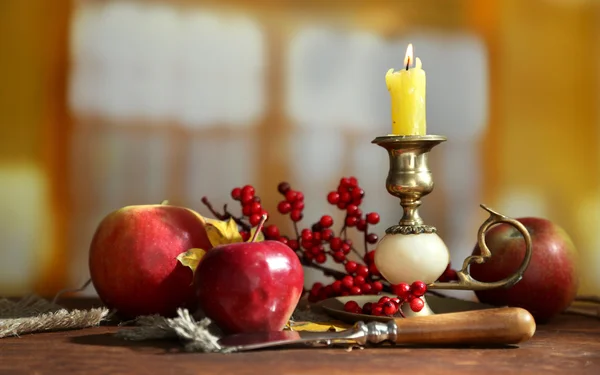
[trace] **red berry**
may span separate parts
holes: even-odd
[[[341,248],[341,249],[344,254],[348,254],[351,250],[351,246],[349,244],[345,243],[344,243]]]
[[[405,300],[407,300],[411,294],[411,290],[410,286],[406,283],[399,283],[401,284],[393,285],[392,287],[393,293],[397,295],[400,299]]]
[[[249,222],[252,227],[254,227],[258,225],[259,224],[261,220],[261,216],[257,214],[254,214],[249,217]]]
[[[247,204],[242,207],[242,214],[245,216],[251,216],[252,214],[252,204]]]
[[[341,201],[337,203],[337,205],[338,209],[343,210],[346,208],[347,204]]]
[[[324,228],[328,228],[332,226],[333,224],[333,219],[332,217],[328,215],[323,215],[325,216],[322,216],[319,222],[322,227]]]
[[[241,191],[242,196],[245,195],[249,195],[253,197],[255,195],[255,191],[254,187],[250,185],[247,185],[243,187]]]
[[[332,253],[332,255],[336,263],[343,263],[346,259],[346,255],[342,252],[341,251],[337,251]]]
[[[379,292],[383,290],[383,285],[380,281],[376,281],[372,283],[372,286],[375,293]]]
[[[283,236],[279,237],[278,241],[282,243],[287,245],[289,240],[287,237]]]
[[[420,281],[416,281],[411,284],[410,289],[412,295],[416,297],[420,297],[424,295],[425,294],[427,290],[427,286],[424,282]]]
[[[324,229],[323,231],[322,229],[321,236],[322,240],[326,241],[330,241],[333,236],[333,231],[330,229]]]
[[[342,239],[338,237],[333,237],[330,242],[330,246],[331,250],[336,251],[341,249],[343,244],[343,243]]]
[[[358,207],[355,205],[351,204],[347,206],[346,210],[348,215],[351,216],[355,216],[357,211],[358,211]]]
[[[242,239],[244,242],[249,240],[250,238],[250,233],[246,231],[240,231],[240,235],[242,238]]]
[[[261,203],[261,198],[257,196],[254,196],[252,200],[254,202]]]
[[[290,212],[292,208],[291,204],[289,202],[285,201],[280,201],[277,208],[279,213],[280,212],[282,214],[286,214]]]
[[[362,292],[362,294],[370,294],[373,290],[372,285],[367,283],[363,283],[360,287]]]
[[[357,222],[356,226],[357,230],[361,231],[365,231],[367,227],[367,223],[366,220],[362,219],[361,219]]]
[[[352,276],[346,275],[348,276],[344,276],[341,281],[344,288],[349,289],[353,286],[354,286],[354,280]]]
[[[298,191],[296,193],[296,200],[299,201],[303,201],[304,199],[304,194],[302,192]]]
[[[339,186],[341,187],[345,187],[350,186],[350,182],[348,178],[344,177],[340,179]]]
[[[316,242],[320,243],[321,239],[321,233],[319,232],[312,232],[313,237],[313,241]]]
[[[390,301],[391,298],[387,296],[382,296],[378,301],[379,304],[382,304],[386,302]]]
[[[323,247],[318,245],[310,248],[311,253],[316,256],[317,255],[321,254],[323,251]]]
[[[371,314],[375,316],[382,316],[383,314],[383,306],[380,304],[373,304],[372,306],[372,310]]]
[[[356,271],[356,275],[359,276],[367,277],[369,275],[369,271],[366,265],[358,265]]]
[[[344,310],[347,312],[354,312],[358,309],[362,310],[356,301],[351,300],[347,302],[346,302],[344,306]]]
[[[369,235],[368,233],[366,240],[369,244],[373,244],[377,243],[378,239],[378,236],[374,233],[370,233]]]
[[[352,192],[352,198],[356,200],[359,200],[363,198],[365,194],[364,190],[359,188],[358,189],[354,189]]]
[[[290,215],[291,220],[295,222],[302,220],[303,216],[302,211],[298,210],[293,210]]]
[[[352,216],[347,216],[345,220],[345,222],[346,226],[351,227],[355,226],[358,221],[358,220],[356,217]]]
[[[415,312],[419,312],[423,309],[424,305],[424,301],[420,298],[415,298],[410,301],[410,308]]]
[[[369,224],[374,225],[380,222],[380,218],[379,214],[375,212],[371,212],[366,215],[366,219]]]
[[[331,285],[334,292],[336,293],[340,293],[342,289],[342,282],[339,280],[335,280]]]
[[[352,286],[349,291],[351,295],[360,295],[361,293],[361,288],[358,286]]]
[[[350,295],[348,291],[342,291],[340,294],[340,296],[348,296]]]
[[[358,264],[356,262],[352,261],[348,261],[345,265],[345,269],[349,275],[355,272],[357,268]]]
[[[286,201],[287,201],[291,203],[295,202],[297,197],[297,192],[292,190],[288,190],[285,195]]]
[[[338,192],[332,191],[334,192],[330,192],[327,196],[327,201],[331,204],[336,204],[339,202],[340,196]]]
[[[355,213],[354,216],[356,216],[359,221],[362,215],[362,210],[359,208],[358,208]]]
[[[346,191],[345,191],[339,194],[339,201],[338,203],[342,202],[347,204],[348,203],[351,201],[351,194]]]
[[[356,177],[352,176],[348,178],[348,185],[352,187],[357,187],[358,185],[358,181]]]
[[[250,206],[253,214],[257,214],[260,215],[262,211],[262,208],[260,203],[256,202],[253,201],[249,206]]]
[[[395,306],[400,306],[401,302],[401,301],[398,297],[394,297],[394,298],[389,299],[397,305]]]
[[[277,189],[279,193],[284,194],[288,191],[290,190],[290,184],[286,182],[281,182],[280,184],[279,182]]]
[[[321,253],[315,256],[315,260],[316,262],[321,264],[326,262],[326,255],[323,253]]]
[[[238,186],[238,188],[234,188],[231,192],[231,195],[232,199],[236,200],[240,200],[241,196],[241,190]]]
[[[311,289],[311,293],[313,293],[315,294],[319,292],[322,287],[323,289],[323,284],[320,282],[316,282],[312,285]]]
[[[292,203],[292,208],[296,210],[303,210],[305,206],[304,202],[302,201],[297,200]]]
[[[374,263],[375,250],[374,252],[374,250],[372,251],[367,252],[365,256],[364,255],[364,260],[366,264],[370,264]]]
[[[307,241],[311,241],[313,238],[313,234],[311,230],[306,228],[301,231],[301,236],[302,240]]]
[[[280,234],[279,230],[276,225],[269,225],[263,229],[263,231],[266,237],[272,238],[276,238],[280,236]],[[288,244],[288,246],[292,247],[291,244]]]
[[[366,281],[364,277],[359,275],[354,277],[354,284],[357,285],[362,286]]]
[[[368,302],[364,304],[362,308],[362,313],[365,314],[370,315],[372,312],[373,303],[369,302]]]
[[[309,261],[312,261],[314,259],[314,255],[310,252],[308,251],[304,253],[304,258]]]
[[[395,314],[398,311],[398,307],[392,301],[388,301],[383,304],[383,308],[382,310],[384,315],[390,316]]]
[[[288,246],[293,250],[298,250],[299,248],[299,244],[297,240],[289,240],[288,242]]]
[[[370,263],[368,267],[369,273],[373,276],[380,276],[380,272],[379,272],[375,263]]]

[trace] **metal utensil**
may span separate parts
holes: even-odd
[[[508,345],[517,344],[527,340],[533,336],[536,326],[532,315],[526,310],[519,308],[497,308],[491,309],[394,319],[385,323],[374,321],[368,323],[358,322],[350,329],[338,332],[327,332],[287,331],[256,333],[245,333],[227,336],[219,340],[219,345],[232,351],[244,351],[286,345],[298,345],[327,346],[337,344],[355,344],[362,345],[388,342],[393,344],[410,345]]]

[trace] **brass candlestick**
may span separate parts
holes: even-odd
[[[467,257],[464,261],[462,269],[457,272],[459,280],[455,282],[435,282],[443,272],[448,262],[447,249],[436,233],[435,227],[425,224],[419,214],[418,209],[421,204],[421,199],[432,191],[434,187],[433,177],[428,165],[427,157],[432,148],[445,141],[447,137],[436,135],[412,136],[401,136],[389,135],[375,138],[372,142],[386,149],[389,155],[389,171],[386,181],[386,189],[392,195],[399,198],[404,213],[398,224],[388,228],[376,251],[376,264],[379,255],[380,259],[377,265],[385,278],[393,284],[421,280],[427,283],[429,289],[481,290],[502,287],[509,287],[517,283],[522,277],[531,259],[531,238],[525,227],[518,221],[498,213],[485,206],[481,205],[491,216],[480,226],[478,233],[478,242],[482,254]],[[473,262],[482,263],[491,257],[491,253],[485,242],[485,234],[489,228],[500,223],[506,223],[515,227],[523,235],[526,245],[525,257],[519,269],[512,275],[500,281],[488,283],[481,282],[472,278],[469,272],[469,267]],[[418,252],[423,252],[427,255],[418,259]],[[417,277],[423,274],[427,280]]]

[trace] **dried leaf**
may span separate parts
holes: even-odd
[[[265,238],[262,232],[263,231],[259,232],[255,241],[253,242],[261,242],[265,240]],[[248,241],[250,241],[254,235],[256,231],[257,227],[255,227],[251,229],[250,237],[249,237]]]
[[[206,251],[202,249],[198,248],[192,248],[187,251],[182,253],[177,256],[177,260],[184,266],[189,267],[194,274],[202,258],[206,253]]]
[[[335,321],[333,322],[289,322],[286,326],[289,330],[296,331],[302,331],[323,332],[334,331],[336,332],[344,330],[350,327],[350,325],[340,322]]]
[[[206,222],[206,229],[209,240],[214,247],[221,245],[239,242],[244,242],[238,230],[236,222],[231,218],[227,221],[223,221],[209,218],[205,218]]]

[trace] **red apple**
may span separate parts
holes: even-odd
[[[89,264],[92,282],[100,298],[107,307],[115,309],[122,317],[131,318],[142,315],[157,314],[173,317],[178,307],[192,307],[195,300],[193,285],[193,272],[176,259],[179,254],[193,248],[201,248],[207,250],[212,247],[206,233],[202,216],[187,208],[168,205],[140,205],[124,207],[109,214],[100,223],[91,242],[89,257]]]
[[[294,310],[302,294],[304,281],[303,269],[298,257],[288,246],[276,241],[236,243],[215,247],[202,258],[195,274],[198,301],[205,314],[227,333],[277,331],[284,327]]]
[[[577,252],[569,235],[558,225],[548,220],[534,217],[516,219],[526,227],[532,239],[532,259],[521,281],[509,288],[500,288],[474,292],[481,302],[496,305],[505,305],[526,308],[538,322],[544,322],[567,308],[575,298],[579,286]],[[478,280],[488,282],[500,280],[513,274],[521,264],[525,253],[524,239],[518,230],[507,224],[500,224],[490,229],[486,235],[486,242],[492,254],[491,258],[484,263],[471,265],[471,275]],[[476,246],[472,254],[480,254],[479,246]]]

